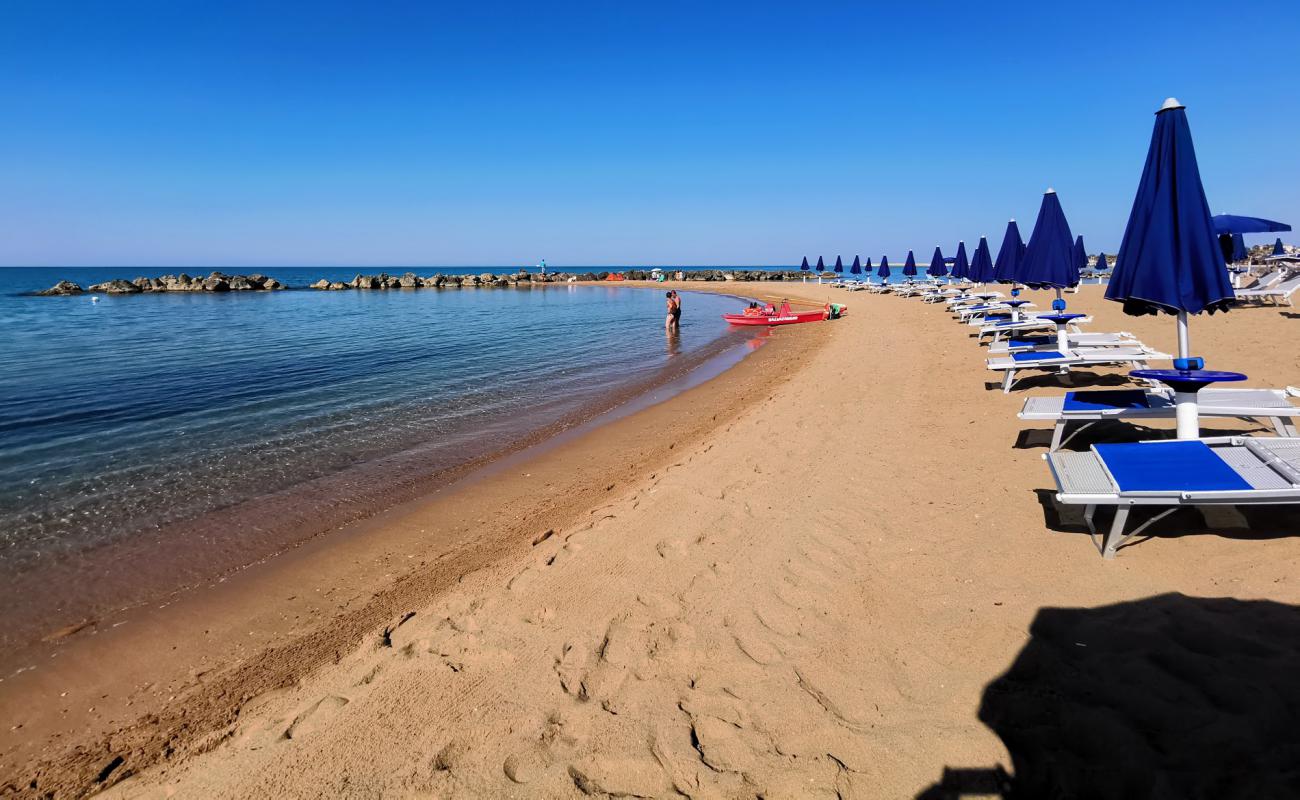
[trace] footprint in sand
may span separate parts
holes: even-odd
[[[310,735],[326,727],[334,716],[349,702],[347,698],[335,695],[323,697],[306,710],[299,714],[284,732],[284,739],[289,740],[296,739]]]

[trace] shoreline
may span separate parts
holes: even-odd
[[[645,431],[661,431],[674,440],[697,442],[754,398],[772,364],[793,364],[791,351],[804,352],[821,339],[812,330],[777,338],[717,374],[697,375],[711,358],[725,358],[728,348],[626,395],[602,410],[491,458],[469,464],[437,487],[422,487],[397,504],[301,542],[246,567],[153,604],[106,616],[95,627],[74,629],[27,654],[41,668],[7,676],[0,686],[0,712],[19,726],[0,735],[0,779],[22,785],[35,778],[43,791],[51,785],[87,790],[126,740],[130,756],[112,769],[122,778],[170,752],[205,748],[204,736],[228,726],[247,698],[294,682],[351,649],[404,605],[425,604],[469,572],[521,552],[538,535],[569,523],[619,481],[600,487],[567,474],[561,463],[582,462],[582,476],[633,476],[670,456],[678,441],[664,443]],[[73,713],[65,688],[94,673],[88,694],[101,700]],[[551,470],[546,496],[539,497],[527,487],[538,470]],[[731,283],[705,288],[688,281],[676,288],[736,294]],[[506,513],[510,518],[502,530],[482,534],[488,519]],[[318,583],[311,592],[283,592],[280,586]],[[687,383],[666,400],[654,397],[678,381]],[[609,448],[609,439],[635,443],[636,451]],[[383,547],[386,557],[366,565],[364,554]],[[41,697],[48,709],[43,715],[30,713]],[[748,294],[761,295],[766,287],[757,283]],[[557,483],[569,486],[555,500]],[[532,471],[523,477],[512,470],[526,467]],[[399,545],[409,557],[393,556]]]

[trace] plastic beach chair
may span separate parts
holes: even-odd
[[[1129,366],[1133,369],[1145,369],[1150,360],[1167,360],[1172,357],[1145,347],[1116,347],[1114,348],[1076,349],[1023,352],[987,359],[986,364],[988,369],[1003,372],[1002,388],[1004,393],[1008,393],[1020,379],[1018,375],[1027,370],[1055,372],[1065,376],[1071,368],[1099,366]]]
[[[1113,558],[1121,545],[1157,520],[1183,506],[1300,504],[1300,438],[1256,438],[1236,436],[1197,439],[1094,445],[1086,452],[1057,451],[1044,454],[1057,486],[1056,501],[1066,505],[1085,505],[1084,520],[1103,558]],[[1111,525],[1100,544],[1096,541],[1095,512],[1099,506],[1114,506],[1115,514]],[[1131,510],[1138,505],[1164,509],[1132,531],[1124,532]]]
[[[1072,391],[1059,396],[1027,398],[1018,416],[1025,421],[1049,421],[1055,424],[1049,451],[1056,451],[1071,439],[1097,422],[1109,420],[1175,419],[1175,406],[1172,391],[1165,387],[1154,389],[1135,389]],[[1243,419],[1270,423],[1279,437],[1297,437],[1296,421],[1300,419],[1300,409],[1291,400],[1300,396],[1300,389],[1289,387],[1284,389],[1229,388],[1205,388],[1198,393],[1199,416]]]
[[[1240,302],[1251,303],[1262,303],[1269,301],[1274,305],[1280,305],[1284,300],[1287,306],[1292,306],[1291,296],[1300,288],[1300,275],[1295,275],[1268,288],[1240,290],[1235,292],[1236,299]]]

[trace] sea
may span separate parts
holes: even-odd
[[[0,606],[0,644],[40,633],[50,613],[86,617],[124,599],[122,588],[157,578],[135,574],[142,562],[167,565],[160,572],[180,585],[266,557],[316,525],[335,524],[329,510],[356,516],[423,476],[447,474],[599,415],[643,392],[752,344],[753,331],[729,328],[719,315],[744,307],[736,297],[687,292],[680,333],[664,332],[664,292],[646,288],[552,284],[523,288],[318,291],[306,287],[320,278],[346,281],[381,268],[225,268],[228,274],[268,274],[290,287],[281,291],[42,297],[31,294],[65,278],[86,286],[113,278],[208,273],[208,268],[0,268]],[[517,271],[506,267],[411,269],[419,275]]]

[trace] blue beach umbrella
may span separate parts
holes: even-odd
[[[1235,299],[1202,184],[1185,108],[1171,97],[1157,113],[1149,153],[1105,297],[1123,304],[1124,312],[1131,315],[1170,313],[1177,317],[1178,355],[1174,368],[1191,376],[1203,367],[1203,360],[1191,357],[1187,317],[1192,314],[1228,310]],[[1179,439],[1198,436],[1195,391],[1175,388]]]
[[[872,262],[869,256],[865,263],[863,268],[866,275],[869,276],[872,274],[873,269]]]
[[[1057,289],[1058,298],[1053,304],[1054,310],[1063,310],[1065,306],[1059,290],[1077,285],[1079,281],[1079,270],[1075,255],[1075,244],[1056,192],[1050,188],[1044,194],[1038,216],[1017,275],[1019,282],[1036,289],[1047,288]]]
[[[994,267],[994,281],[1006,284],[1013,284],[1019,265],[1023,248],[1023,243],[1015,219],[1010,219]]]
[[[855,255],[854,259],[850,268],[850,273],[856,275],[861,274],[862,269],[859,256]]]
[[[880,266],[877,271],[877,276],[887,280],[890,276],[891,272],[888,262],[887,256],[882,256],[882,260]],[[882,282],[886,282],[883,279]]]
[[[1277,238],[1273,247],[1272,254],[1274,256],[1281,256],[1285,254],[1284,246],[1280,237]]]
[[[989,246],[986,237],[981,236],[970,267],[970,279],[980,283],[987,283],[993,281],[995,269]]]
[[[1285,232],[1293,230],[1290,225],[1285,223],[1259,218],[1225,214],[1213,216],[1212,221],[1214,232],[1219,235],[1230,234]]]
[[[808,260],[806,256],[802,260],[800,270],[804,272],[808,272],[810,268]]]
[[[936,278],[940,278],[946,276],[948,272],[940,246],[936,247],[926,271],[926,274]]]
[[[841,257],[837,255],[837,256],[834,268],[834,272],[839,273],[843,273],[844,269]]]
[[[951,274],[953,278],[960,280],[967,280],[969,271],[969,262],[964,243],[965,242],[960,240]]]
[[[1107,258],[1104,252],[1098,254],[1097,262],[1095,268],[1098,271],[1104,271],[1109,269]]]
[[[910,277],[917,275],[917,270],[915,258],[912,250],[909,250],[902,272],[903,275]]]
[[[1077,235],[1074,245],[1074,249],[1076,268],[1081,271],[1087,267],[1087,259],[1086,248],[1084,244],[1082,235]]]
[[[825,268],[823,257],[819,256],[816,264],[815,271],[820,274],[820,273],[824,272]]]
[[[1248,260],[1248,252],[1244,242],[1244,236],[1240,233],[1233,233],[1231,236],[1231,259],[1234,263]]]

